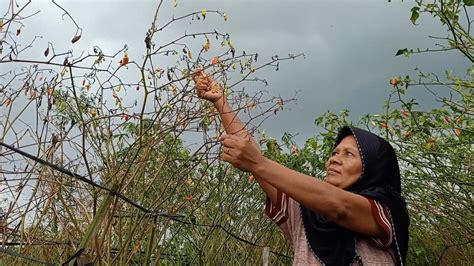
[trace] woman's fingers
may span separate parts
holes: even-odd
[[[210,83],[209,83],[208,79],[198,79],[196,82],[196,86],[201,87],[210,87]]]
[[[245,137],[233,135],[224,135],[219,139],[222,144],[222,148],[221,159],[244,171],[250,172],[262,161],[261,157],[263,156],[258,148],[254,147],[255,143],[252,143],[251,138],[247,136]]]
[[[194,82],[203,82],[211,83],[212,79],[212,78],[208,76],[205,72],[201,70],[197,70],[193,75],[193,78]]]
[[[195,87],[197,95],[202,98],[206,98],[206,97],[209,91],[208,86],[204,83],[197,83]]]
[[[251,136],[242,137],[242,136],[235,135],[229,134],[230,135],[225,135],[220,137],[219,139],[224,145],[234,147],[240,146],[244,147],[245,146],[252,140]]]
[[[223,148],[224,148],[228,149],[224,151],[229,151],[230,149],[241,150],[245,147],[244,143],[243,143],[241,138],[233,136],[234,135],[226,135],[232,137],[225,137],[221,142],[223,146]]]
[[[208,75],[203,71],[198,69],[193,75],[193,79],[195,83],[195,87],[198,97],[209,100],[214,102],[215,101],[222,97],[222,90],[218,82],[217,82],[212,78],[213,77]]]
[[[220,140],[222,144],[222,153],[227,155],[231,157],[235,157],[235,156],[239,157],[243,155],[244,154],[248,147],[248,143],[247,138],[242,137],[233,135],[226,135],[220,138]]]
[[[241,137],[231,134],[224,134],[226,135],[222,135],[219,139],[219,141],[224,142],[225,140],[229,140],[238,141]]]
[[[199,93],[199,91],[203,91],[206,92],[211,90],[212,86],[212,84],[208,78],[203,79],[201,78],[202,79],[197,79],[195,82],[195,87]]]
[[[230,155],[231,149],[232,148],[224,146],[222,150],[224,151],[222,152]]]
[[[231,156],[225,153],[222,153],[221,155],[221,159],[226,162],[229,162],[229,164],[232,158]]]
[[[194,81],[197,81],[195,80],[202,77],[206,77],[205,72],[200,69],[197,69],[192,75]]]
[[[231,149],[238,149],[238,139],[233,135],[223,135],[219,140],[222,144],[222,152],[228,154],[230,154]]]
[[[225,147],[236,147],[238,142],[237,141],[237,140],[231,138],[227,138],[223,140],[222,143],[224,146]]]

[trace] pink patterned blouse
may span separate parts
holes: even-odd
[[[307,240],[299,206],[300,204],[282,192],[278,191],[277,196],[277,202],[273,203],[268,197],[265,208],[265,214],[275,222],[281,229],[286,239],[290,241],[294,250],[293,265],[323,265],[321,261],[314,255]],[[388,218],[389,216],[388,209],[373,199],[367,198],[372,206],[372,212],[376,221],[386,232],[384,240],[361,235],[356,236],[356,252],[361,258],[364,265],[395,265],[396,259],[393,250],[389,247],[392,242],[392,232],[390,223]]]

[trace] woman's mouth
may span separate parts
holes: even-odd
[[[327,169],[327,174],[330,175],[330,174],[333,175],[339,175],[342,173],[334,168],[331,167]]]

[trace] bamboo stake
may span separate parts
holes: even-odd
[[[99,226],[103,219],[106,215],[106,212],[112,202],[114,195],[110,192],[100,206],[98,211],[92,222],[89,226],[84,236],[77,249],[77,251],[84,249],[87,244],[92,237],[96,232]],[[75,258],[69,262],[69,266],[73,266],[75,261],[76,261],[76,258]],[[116,189],[114,188],[111,190],[113,191]]]

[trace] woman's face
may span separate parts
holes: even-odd
[[[349,135],[342,140],[337,146],[328,160],[326,164],[326,170],[327,172],[325,180],[329,183],[333,185],[342,189],[348,188],[358,180],[362,173],[362,162],[358,147],[354,137],[355,136]]]

